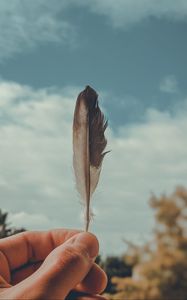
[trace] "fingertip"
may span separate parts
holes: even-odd
[[[107,285],[108,279],[106,273],[96,264],[95,263],[87,275],[84,279],[77,287],[78,290],[88,292],[86,293],[93,294],[98,294],[102,293],[105,289]]]
[[[98,240],[95,235],[89,232],[81,232],[72,237],[71,242],[76,243],[76,245],[82,248],[87,251],[88,254],[91,259],[95,259],[99,252],[99,244]]]

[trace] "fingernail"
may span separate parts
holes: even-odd
[[[73,243],[75,243],[77,247],[80,247],[83,252],[86,251],[86,252],[91,259],[95,259],[97,257],[99,250],[99,244],[97,239],[93,234],[86,232],[82,232],[77,234],[71,238]]]

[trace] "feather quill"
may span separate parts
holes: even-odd
[[[83,203],[85,207],[85,230],[88,231],[90,221],[92,214],[90,206],[90,200],[92,195],[96,188],[98,183],[101,170],[102,162],[104,157],[107,152],[103,152],[107,144],[107,141],[105,137],[104,133],[107,127],[107,122],[104,117],[104,116],[99,107],[98,102],[98,96],[96,92],[91,87],[87,86],[78,96],[75,108],[73,126],[73,164],[76,182],[77,189],[80,194]]]

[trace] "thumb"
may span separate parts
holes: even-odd
[[[94,259],[98,254],[99,247],[98,242],[95,236],[89,233],[80,233],[74,236],[68,240],[63,244],[52,251],[46,259],[38,271],[37,277],[41,279],[40,283],[43,288],[42,289],[45,293],[45,299],[61,299],[65,298],[70,291],[79,283],[82,281],[92,267]]]

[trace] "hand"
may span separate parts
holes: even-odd
[[[47,300],[68,299],[73,292],[73,299],[103,299],[103,297],[95,295],[103,291],[107,282],[106,275],[99,266],[94,263],[94,259],[98,255],[99,247],[98,242],[95,236],[89,233],[81,232],[75,230],[60,229],[44,232],[25,232],[6,238],[0,240],[0,299],[20,299],[34,300],[43,299]]]

